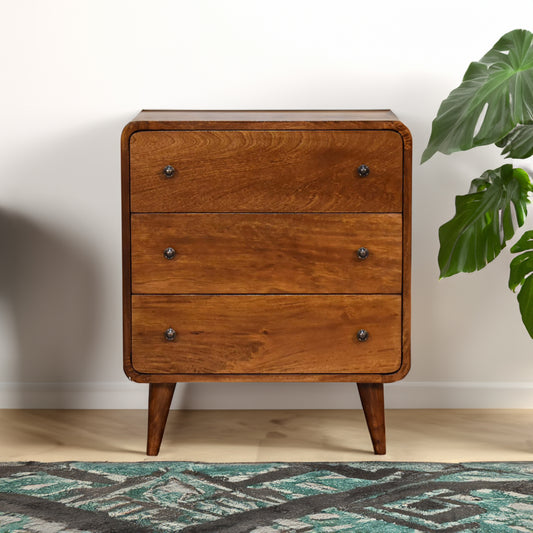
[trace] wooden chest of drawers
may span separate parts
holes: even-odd
[[[190,381],[356,381],[376,453],[385,453],[383,383],[400,379],[408,372],[410,363],[410,267],[411,139],[408,129],[389,111],[142,111],[122,132],[122,156],[124,368],[130,380],[150,383],[148,441],[148,455],[158,454],[175,383]]]

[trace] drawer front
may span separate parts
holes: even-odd
[[[195,293],[400,293],[402,284],[402,218],[399,214],[138,214],[131,217],[132,259],[132,292],[150,294]],[[170,248],[170,256],[165,257],[164,251]]]
[[[143,131],[134,133],[130,138],[130,162],[131,212],[310,212],[314,211],[341,212],[359,211],[368,212],[400,212],[402,208],[402,184],[403,142],[400,134],[391,130],[317,130],[313,131]],[[366,177],[360,177],[358,170],[361,165],[366,165],[370,172]],[[169,166],[173,167],[174,171],[169,178],[163,170]]]
[[[255,374],[370,373],[392,373],[401,366],[401,297],[397,295],[358,295],[354,296],[280,295],[259,296],[255,295],[169,296],[133,295],[132,300],[132,365],[137,372],[159,374]],[[361,328],[370,332],[366,342],[357,341],[356,335]],[[177,333],[173,341],[166,340],[165,333],[169,327]]]

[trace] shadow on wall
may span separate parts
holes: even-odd
[[[0,210],[0,273],[0,296],[13,325],[13,343],[12,364],[18,381],[37,383],[54,383],[80,381],[74,377],[84,375],[89,365],[99,307],[96,273],[95,267],[88,252],[79,245],[44,227],[42,223],[5,210]],[[61,398],[58,407],[69,408],[68,398]],[[18,397],[18,404],[23,405],[28,403],[28,399]]]

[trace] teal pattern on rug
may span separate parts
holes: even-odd
[[[464,463],[460,464],[371,462],[355,463],[261,463],[217,464],[182,462],[97,463],[84,462],[49,463],[0,463],[0,532],[92,533],[191,532],[271,533],[286,532],[377,532],[381,533],[477,531],[481,533],[533,532],[533,463]]]

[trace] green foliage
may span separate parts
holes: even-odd
[[[441,278],[446,277],[462,272],[472,272],[481,269],[498,256],[508,240],[513,237],[516,228],[512,218],[511,205],[515,208],[517,226],[522,226],[527,214],[528,192],[533,191],[533,187],[526,172],[520,169],[514,169],[511,164],[507,164],[495,170],[488,170],[479,178],[473,180],[469,194],[456,197],[456,215],[439,229],[440,249],[438,258]]]
[[[503,147],[502,154],[509,158],[520,159],[524,159],[533,155],[533,124],[529,124],[525,125],[517,125],[513,131],[495,144],[499,147]]]
[[[460,85],[443,101],[433,122],[430,139],[422,157],[422,164],[438,152],[446,154],[494,143],[502,149],[502,155],[513,159],[524,159],[533,156],[533,34],[526,30],[515,30],[506,34],[478,61],[470,64]],[[456,197],[456,212],[454,217],[439,228],[440,247],[438,259],[441,278],[464,272],[472,272],[483,268],[500,254],[506,243],[524,223],[527,212],[528,198],[533,189],[529,175],[523,170],[508,164],[497,169],[484,172],[481,177],[473,180],[468,194]],[[514,253],[523,252],[511,261],[509,286],[513,291],[520,290],[517,296],[523,323],[533,339],[533,231],[529,231],[510,249]]]
[[[533,231],[527,231],[510,250],[514,253],[523,252],[512,260],[510,267],[509,288],[515,292],[518,287],[521,287],[517,297],[523,322],[531,337],[533,338]]]
[[[431,136],[427,147],[422,156],[422,163],[426,161],[438,151],[447,154],[497,142],[512,131],[517,124],[533,123],[533,34],[525,30],[515,30],[503,36],[487,54],[477,62],[472,62],[465,73],[462,83],[443,101],[433,122]]]

